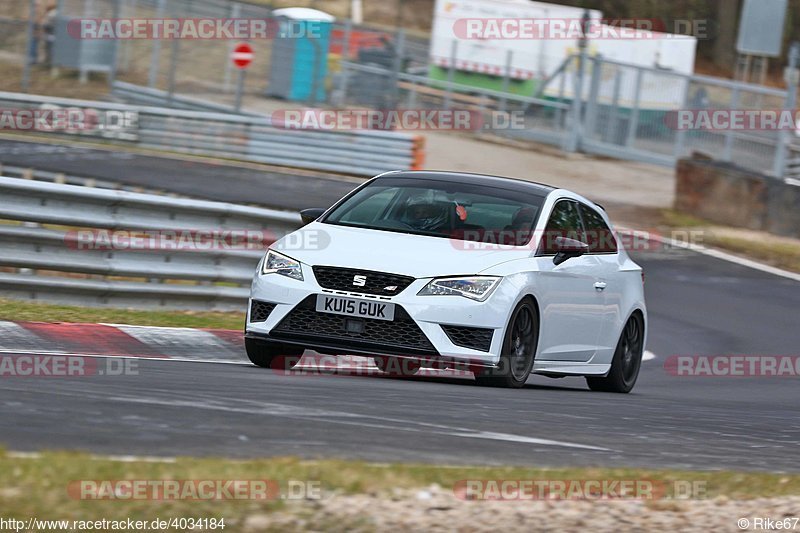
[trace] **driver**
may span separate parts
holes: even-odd
[[[442,228],[449,221],[448,212],[448,203],[436,202],[423,197],[416,197],[408,200],[403,218],[403,222],[416,230],[427,231],[434,231]]]

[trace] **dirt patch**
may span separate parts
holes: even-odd
[[[109,88],[106,76],[97,74],[91,75],[86,83],[80,83],[77,71],[62,71],[56,76],[52,75],[49,68],[42,66],[34,66],[31,72],[29,93],[49,96],[92,100],[103,99],[108,94]],[[21,83],[23,68],[22,64],[13,57],[0,57],[0,91],[17,92],[22,91]]]
[[[337,531],[507,531],[511,532],[550,531],[596,531],[601,532],[640,531],[668,531],[703,532],[714,530],[736,531],[738,519],[749,519],[752,527],[754,517],[767,517],[777,520],[800,515],[800,497],[736,501],[722,497],[711,500],[676,500],[651,502],[635,501],[520,501],[499,502],[458,500],[450,491],[434,486],[424,490],[398,492],[390,497],[371,495],[352,495],[335,497],[325,500],[287,505],[284,509],[268,515],[254,514],[245,518],[241,526],[244,531],[281,530],[322,530],[331,528]]]
[[[596,158],[580,154],[566,154],[555,151],[551,148],[522,147],[512,143],[505,145],[495,142],[489,143],[457,134],[437,132],[425,132],[427,151],[426,168],[433,169],[486,173],[519,178],[573,190],[601,204],[620,203],[649,208],[669,208],[674,203],[674,169],[638,163]]]

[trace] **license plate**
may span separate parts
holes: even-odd
[[[389,321],[394,319],[395,304],[343,297],[323,295],[317,295],[316,304],[316,312],[327,313]]]

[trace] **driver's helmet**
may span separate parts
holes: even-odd
[[[412,198],[407,201],[403,221],[414,229],[431,231],[441,228],[449,219],[448,214],[449,204],[445,202],[437,202],[431,199],[422,196]]]

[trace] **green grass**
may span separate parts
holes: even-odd
[[[97,323],[114,323],[138,325],[242,330],[245,318],[245,312],[213,312],[141,310],[83,307],[30,302],[5,299],[0,299],[0,320],[50,322]]]
[[[93,519],[101,517],[109,519],[151,519],[155,516],[170,517],[224,517],[234,525],[253,513],[270,513],[284,507],[284,501],[227,500],[220,501],[81,500],[69,495],[67,488],[72,481],[87,480],[270,480],[277,482],[283,493],[290,480],[318,483],[323,498],[336,494],[375,494],[388,497],[397,489],[417,489],[437,484],[447,492],[457,481],[470,479],[487,480],[513,479],[518,480],[599,480],[603,479],[664,481],[669,485],[675,481],[705,481],[708,498],[723,496],[733,499],[800,495],[800,475],[726,472],[698,472],[621,469],[555,469],[500,467],[452,467],[411,464],[379,465],[340,460],[304,461],[294,458],[280,458],[245,461],[218,459],[179,459],[174,462],[124,462],[95,458],[79,453],[48,452],[37,458],[17,458],[0,452],[0,507],[5,517],[35,517],[57,519]]]
[[[800,245],[777,243],[766,243],[733,237],[713,235],[706,239],[708,245],[742,255],[757,261],[790,271],[800,273]]]
[[[722,228],[712,222],[673,210],[662,210],[660,223],[672,229],[703,230],[703,245],[731,252],[781,269],[800,273],[800,241],[767,236],[762,240],[756,235],[743,231],[738,235],[730,235],[728,230],[724,236],[715,228]]]
[[[660,212],[663,218],[663,222],[670,227],[683,228],[693,228],[707,226],[713,223],[673,209],[665,209]]]

